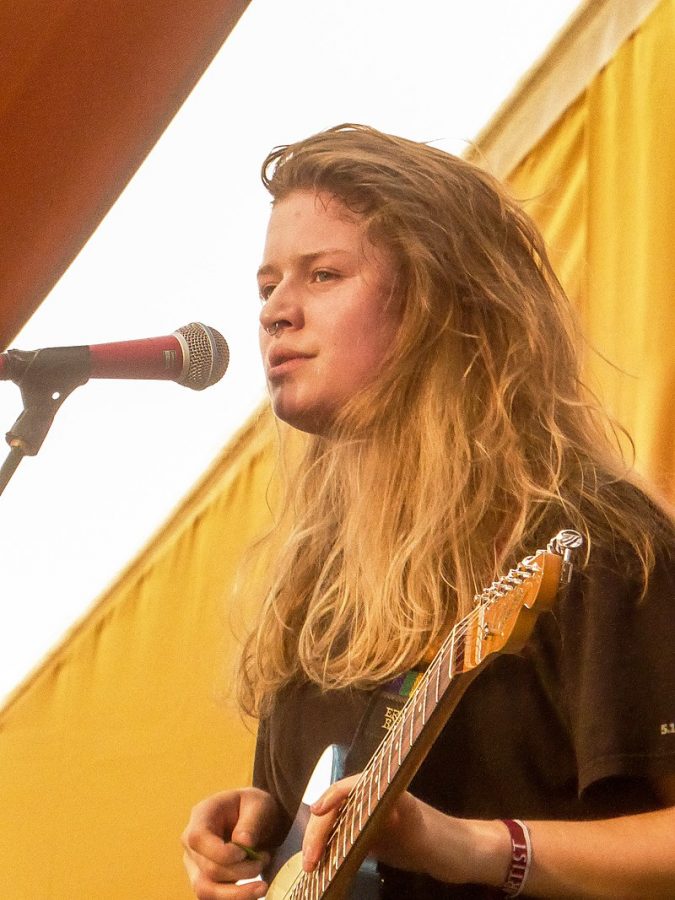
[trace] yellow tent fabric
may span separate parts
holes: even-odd
[[[228,602],[234,572],[246,545],[269,525],[268,486],[275,467],[275,431],[268,410],[258,414],[221,456],[161,532],[84,619],[0,711],[0,897],[15,900],[90,898],[101,900],[187,900],[191,895],[181,865],[178,838],[191,804],[211,791],[244,782],[249,778],[253,738],[223,695],[227,679],[222,662],[233,657],[232,619],[240,614]],[[667,438],[672,417],[668,391],[673,382],[668,351],[670,304],[667,274],[673,270],[673,158],[669,140],[675,107],[669,71],[675,48],[675,0],[664,0],[649,16],[510,173],[511,184],[544,228],[564,282],[578,302],[594,344],[630,372],[621,377],[589,354],[588,370],[622,420],[636,432],[640,463],[666,485],[674,464]]]
[[[0,898],[11,900],[91,898],[97,900],[175,900],[192,897],[182,866],[179,839],[189,809],[201,796],[249,780],[254,731],[246,728],[228,700],[226,660],[233,658],[233,627],[246,617],[247,609],[229,613],[225,601],[244,548],[270,525],[266,496],[274,461],[274,428],[269,412],[263,410],[228,447],[170,521],[109,592],[21,688],[17,690],[0,715]]]
[[[675,300],[672,274],[675,269],[675,83],[669,63],[675,49],[675,2],[663,2],[591,83],[577,101],[509,176],[509,183],[545,233],[559,274],[570,295],[577,301],[589,346],[586,355],[586,379],[635,441],[638,469],[666,493],[675,496],[675,445],[671,437],[675,429],[675,358],[672,351],[675,328]]]
[[[576,10],[548,48],[523,77],[512,93],[489,120],[465,154],[470,159],[481,159],[497,177],[506,179],[558,122],[562,115],[585,91],[599,73],[615,56],[617,51],[640,27],[662,0],[584,0]]]

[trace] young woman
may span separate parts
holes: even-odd
[[[262,170],[273,204],[259,280],[261,349],[272,403],[284,442],[291,428],[305,433],[302,459],[287,475],[283,548],[241,662],[241,708],[261,719],[253,787],[220,793],[195,807],[183,837],[186,866],[196,895],[203,900],[262,897],[266,885],[234,883],[259,874],[263,861],[249,860],[241,846],[270,850],[288,829],[315,761],[326,744],[351,741],[375,688],[416,666],[469,609],[475,593],[566,526],[580,530],[586,541],[585,563],[551,613],[542,615],[522,654],[497,657],[469,688],[417,775],[381,828],[373,849],[384,877],[384,898],[498,897],[513,871],[514,845],[505,818],[522,820],[515,837],[531,840],[526,882],[506,889],[546,897],[674,897],[675,891],[675,660],[671,526],[665,513],[638,488],[614,448],[612,426],[581,385],[574,319],[534,224],[489,175],[445,152],[359,126],[342,126],[270,153]],[[315,868],[338,809],[354,779],[335,784],[314,807],[303,845],[305,870]]]

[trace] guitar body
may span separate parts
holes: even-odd
[[[304,834],[310,815],[309,806],[331,784],[345,777],[344,764],[346,756],[346,748],[336,745],[331,745],[324,752],[316,767],[305,792],[305,796],[286,838],[275,853],[264,875],[266,881],[272,881],[265,900],[285,900],[290,897],[290,893],[302,871],[301,847]],[[349,889],[344,893],[331,892],[331,898],[349,900],[380,900],[382,882],[375,859],[367,857],[356,874]]]

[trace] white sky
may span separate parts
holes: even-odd
[[[577,0],[416,0],[254,0],[177,117],[87,245],[14,342],[20,349],[116,341],[167,334],[190,321],[202,321],[222,331],[231,347],[231,366],[221,383],[199,394],[169,382],[91,381],[66,400],[37,458],[25,458],[0,500],[0,546],[2,550],[0,641],[0,700],[38,663],[150,537],[265,393],[257,352],[258,301],[254,277],[262,247],[269,201],[257,174],[267,150],[344,121],[361,122],[460,153],[577,7]],[[18,388],[5,381],[0,384],[0,434],[9,430],[22,409]]]

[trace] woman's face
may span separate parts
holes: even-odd
[[[262,264],[257,275],[263,307],[260,317],[260,347],[275,415],[298,429],[316,434],[327,433],[336,412],[354,395],[377,376],[400,321],[399,305],[392,296],[396,269],[394,256],[388,249],[371,244],[360,217],[350,213],[340,201],[328,195],[299,190],[275,204],[269,222]]]

